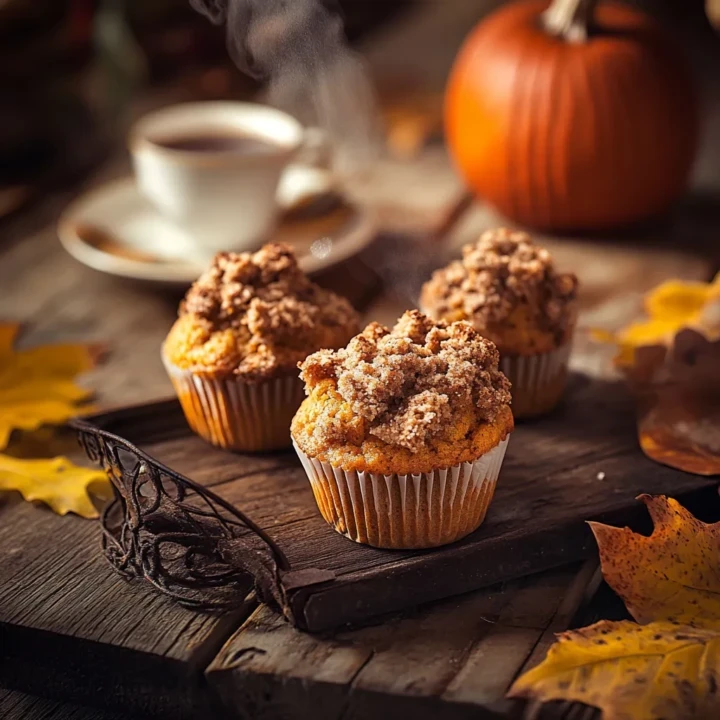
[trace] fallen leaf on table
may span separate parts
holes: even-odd
[[[14,350],[12,344],[20,326],[13,324],[0,324],[0,450],[6,447],[13,430],[34,430],[46,424],[59,424],[89,408],[82,406],[90,398],[91,392],[74,384],[75,376],[94,367],[102,353],[100,346],[76,344],[65,344],[41,346],[25,350]]]
[[[599,547],[603,576],[639,623],[602,621],[591,626],[560,634],[543,662],[517,679],[507,696],[544,702],[554,700],[580,702],[601,708],[604,720],[717,720],[720,716],[720,523],[704,524],[674,500],[663,496],[642,495],[639,499],[645,503],[654,522],[654,531],[648,538],[632,531],[595,522],[590,523]]]
[[[551,700],[566,700],[586,703],[602,709],[604,720],[717,720],[720,714],[720,631],[687,627],[667,622],[657,622],[643,626],[627,621],[616,622],[602,621],[588,627],[560,634],[543,662],[519,678],[510,689],[509,697],[534,699],[543,702]]]
[[[654,524],[653,534],[648,537],[638,534],[627,528],[619,528],[596,522],[589,523],[598,544],[602,571],[605,580],[622,599],[631,615],[641,624],[661,619],[690,625],[720,628],[720,523],[707,524],[700,521],[674,499],[663,496],[640,495],[639,499],[646,505]]]
[[[647,456],[656,461],[684,471],[702,475],[720,475],[720,272],[711,283],[667,281],[647,294],[643,303],[649,319],[629,325],[616,333],[595,329],[592,334],[596,341],[617,344],[619,351],[615,358],[616,365],[624,372],[637,399],[638,407],[638,433],[640,445]]]
[[[76,466],[63,456],[50,459],[20,459],[0,454],[0,491],[19,491],[26,501],[40,501],[46,503],[57,514],[64,515],[71,512],[86,518],[94,518],[99,515],[88,495],[88,489],[92,484],[94,492],[105,499],[110,495],[109,481],[104,471]]]
[[[710,341],[694,330],[685,329],[677,333],[670,347],[636,348],[634,365],[625,368],[625,373],[638,404],[638,433],[640,445],[647,456],[660,463],[699,475],[720,475],[720,340]]]
[[[618,345],[619,352],[615,359],[616,364],[621,367],[634,365],[636,349],[648,346],[669,346],[677,333],[684,328],[692,328],[698,330],[710,340],[720,336],[720,272],[711,283],[674,281],[666,281],[649,292],[644,299],[644,308],[648,316],[645,320],[633,323],[614,333],[600,329],[593,332],[594,338],[600,342],[610,342]]]

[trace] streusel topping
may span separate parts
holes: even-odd
[[[349,419],[331,409],[315,426],[314,439],[320,446],[335,443],[362,441],[362,437],[369,434],[392,446],[406,448],[414,453],[447,431],[458,413],[466,413],[470,408],[477,418],[490,421],[510,402],[509,381],[498,369],[499,354],[494,344],[484,338],[467,322],[434,322],[417,310],[405,313],[392,330],[372,322],[343,349],[335,351],[324,350],[309,356],[300,366],[308,395],[321,383],[331,381],[355,418]]]
[[[576,299],[578,283],[575,275],[556,273],[549,251],[536,245],[527,233],[502,228],[483,232],[478,242],[464,246],[462,260],[455,261],[445,268],[436,271],[423,288],[421,304],[433,317],[455,317],[460,313],[481,330],[506,319],[520,303],[527,303],[537,310],[536,320],[541,328],[555,334],[560,338],[567,334],[569,325],[574,322],[575,312],[572,302]]]
[[[183,366],[232,372],[249,380],[259,380],[282,370],[292,369],[312,351],[341,346],[359,329],[359,317],[347,300],[313,283],[301,270],[291,249],[284,245],[270,243],[255,253],[218,253],[210,267],[191,287],[180,307],[179,319],[165,346],[172,345],[172,360]],[[172,335],[178,327],[182,338],[177,338]]]

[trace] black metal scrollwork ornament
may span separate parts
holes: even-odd
[[[292,572],[286,556],[273,540],[245,514],[213,492],[165,466],[122,438],[82,420],[73,420],[70,425],[77,431],[80,443],[90,460],[104,468],[114,488],[114,498],[102,513],[103,549],[106,557],[115,570],[127,579],[140,578],[147,580],[157,589],[187,607],[203,610],[225,611],[242,605],[252,585],[261,600],[290,617],[291,611],[286,594],[307,572]],[[311,570],[307,585],[332,579],[332,573]]]

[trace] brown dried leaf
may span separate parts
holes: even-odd
[[[636,348],[634,364],[626,368],[626,375],[638,401],[638,431],[641,448],[653,460],[687,472],[702,475],[720,475],[720,340],[711,342],[694,330],[684,329],[677,334],[671,347]]]
[[[646,295],[644,304],[648,319],[629,325],[615,334],[595,330],[593,336],[597,341],[616,343],[619,351],[615,359],[616,365],[624,371],[637,398],[639,411],[638,430],[640,446],[647,456],[656,461],[684,471],[702,475],[720,475],[720,273],[709,283],[671,280],[661,284]]]

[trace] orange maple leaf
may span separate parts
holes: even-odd
[[[598,544],[603,575],[606,581],[623,600],[632,616],[640,623],[663,620],[698,626],[709,626],[720,630],[720,523],[706,524],[697,519],[674,499],[663,496],[640,495],[638,499],[645,504],[654,523],[653,533],[648,537],[636,533],[627,528],[619,528],[596,522],[589,523]]]

